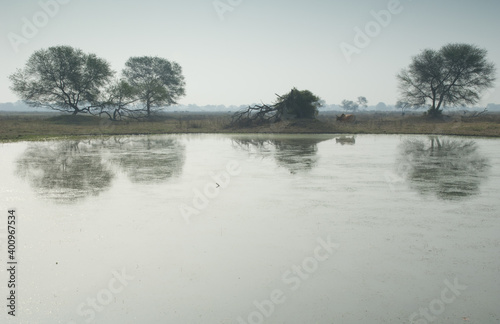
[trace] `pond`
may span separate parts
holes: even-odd
[[[427,323],[489,323],[499,321],[500,270],[500,139],[434,136],[360,135],[170,135],[115,137],[86,140],[65,140],[0,144],[0,211],[4,216],[0,224],[2,295],[8,297],[7,246],[7,210],[15,209],[17,220],[16,228],[17,286],[15,321],[4,306],[1,323]]]

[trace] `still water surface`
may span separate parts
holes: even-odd
[[[0,212],[16,207],[18,214],[18,310],[15,321],[2,310],[2,322],[15,323],[408,323],[491,323],[500,321],[498,302],[500,298],[500,140],[452,137],[360,135],[355,137],[335,135],[168,135],[121,137],[99,139],[0,144]],[[0,226],[2,297],[7,295],[5,220]]]

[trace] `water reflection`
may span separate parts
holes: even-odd
[[[410,186],[423,194],[435,194],[438,198],[447,200],[456,199],[478,194],[481,182],[486,178],[486,172],[488,168],[488,160],[478,152],[478,147],[474,141],[459,139],[442,139],[432,136],[428,140],[414,139],[405,140],[399,147],[399,157],[397,161],[398,173],[410,181]]]
[[[317,144],[323,141],[332,139],[333,136],[321,137],[316,136],[312,137],[299,137],[293,138],[287,137],[253,138],[249,137],[233,138],[234,146],[247,151],[252,154],[257,154],[262,157],[273,157],[279,166],[286,168],[290,173],[294,174],[298,172],[308,171],[315,167],[319,158],[317,154],[318,151]]]
[[[17,162],[17,173],[21,178],[26,179],[37,192],[44,196],[60,202],[70,202],[91,195],[96,195],[109,188],[114,175],[110,169],[104,162],[98,150],[87,144],[76,141],[66,141],[62,142],[38,143],[31,143]]]
[[[341,136],[336,138],[336,142],[337,144],[340,143],[342,145],[354,145],[355,143],[355,136],[347,137],[349,136]]]
[[[34,189],[41,195],[59,202],[73,202],[85,197],[97,195],[110,188],[115,175],[115,171],[123,171],[133,183],[149,184],[167,181],[170,177],[181,174],[185,159],[185,146],[175,139],[164,137],[150,137],[146,136],[129,138],[117,137],[84,141],[67,141],[30,143],[27,149],[18,160],[16,173],[22,178],[27,180]]]
[[[180,174],[185,161],[185,146],[174,139],[157,137],[140,137],[136,138],[132,138],[128,141],[117,146],[112,146],[111,152],[112,154],[111,161],[115,163],[124,171],[132,182],[137,183],[155,183],[162,182],[173,176]]]

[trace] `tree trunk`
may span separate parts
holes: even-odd
[[[427,112],[428,116],[431,117],[438,117],[440,116],[442,112],[441,109],[433,107],[431,107]]]

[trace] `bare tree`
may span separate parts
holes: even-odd
[[[401,113],[403,117],[405,114],[405,110],[406,110],[411,107],[411,104],[407,102],[403,101],[397,101],[396,105],[394,106],[398,109],[401,109]]]
[[[343,100],[340,106],[346,111],[355,112],[356,112],[359,107],[359,104],[354,102],[354,101],[347,100]]]
[[[366,97],[362,96],[361,96],[357,98],[357,102],[360,107],[365,108],[367,107],[368,101]]]

